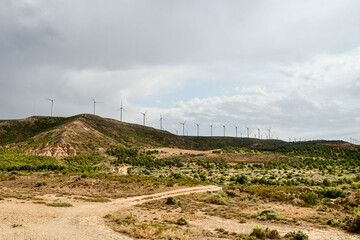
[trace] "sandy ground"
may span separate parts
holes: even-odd
[[[73,204],[73,207],[63,208],[50,207],[42,204],[35,204],[29,201],[14,199],[7,199],[0,202],[0,239],[19,240],[45,240],[52,239],[57,240],[90,239],[88,240],[97,239],[105,240],[116,239],[132,239],[125,235],[115,232],[105,224],[104,216],[108,213],[128,208],[147,201],[186,194],[220,190],[222,188],[215,186],[201,186],[199,187],[185,188],[156,194],[117,199],[106,203],[83,202],[69,197],[58,197],[51,195],[41,196],[45,201],[49,202],[57,200]]]

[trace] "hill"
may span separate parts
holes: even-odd
[[[294,145],[314,145],[318,144],[342,146],[351,146],[350,144],[340,141],[317,141],[297,143],[289,143],[279,140],[263,140],[251,138],[219,137],[208,137],[180,136],[172,134],[166,131],[156,129],[136,124],[126,123],[89,114],[83,114],[70,117],[44,117],[36,116],[19,120],[0,120],[0,146],[6,147],[20,153],[24,153],[60,157],[79,154],[87,154],[97,151],[102,151],[113,145],[119,145],[127,147],[172,147],[199,150],[208,150],[222,148],[229,146],[236,147],[253,147],[270,149]]]

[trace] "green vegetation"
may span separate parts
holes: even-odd
[[[166,166],[170,167],[174,166],[181,167],[183,166],[183,163],[178,159],[158,159],[153,156],[149,155],[145,153],[145,154],[136,149],[130,149],[119,146],[111,146],[107,151],[107,153],[111,156],[116,156],[117,160],[113,161],[112,164],[117,165],[124,164],[128,164],[134,166],[143,166],[150,169],[158,169]]]
[[[29,155],[18,154],[10,153],[4,153],[0,155],[0,171],[30,171],[28,172],[35,171],[60,171],[64,169],[64,166],[60,166],[55,158],[43,156]]]
[[[273,209],[264,209],[264,210],[257,214],[257,218],[261,220],[273,220],[277,221],[282,219],[284,218],[280,213]]]
[[[71,207],[72,205],[72,204],[64,202],[55,202],[51,203],[47,203],[46,206],[57,207]]]
[[[318,201],[318,196],[315,194],[311,192],[307,192],[302,195],[302,198],[304,202],[307,206],[313,206],[317,205]]]
[[[168,197],[166,200],[166,204],[169,205],[176,205],[178,202],[175,197]]]
[[[300,231],[296,232],[291,232],[287,233],[284,237],[285,239],[294,240],[308,240],[309,238],[306,234]]]
[[[215,193],[208,197],[205,201],[212,204],[221,205],[225,205],[227,202],[227,194],[224,192],[220,191],[216,193]]]
[[[65,163],[67,166],[67,170],[70,172],[96,172],[101,170],[103,169],[95,165],[100,163],[104,161],[105,157],[101,155],[97,152],[92,153],[94,154],[89,155],[85,155],[81,154],[79,155],[66,157],[62,159]]]
[[[255,226],[250,234],[250,236],[256,237],[256,239],[280,239],[281,237],[278,231],[276,230],[271,230],[268,228],[264,229],[258,226]]]
[[[16,143],[28,140],[29,139],[39,133],[50,130],[53,128],[70,120],[74,117],[68,118],[46,117],[33,117],[26,120],[16,120],[0,121],[0,146],[5,145],[11,143]]]

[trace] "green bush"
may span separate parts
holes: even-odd
[[[258,239],[266,239],[266,233],[264,229],[260,227],[256,226],[255,226],[250,234],[250,236],[253,236],[257,238]]]
[[[255,226],[250,234],[251,237],[256,237],[256,239],[280,239],[281,237],[278,231],[276,230],[271,230],[268,228],[264,229],[258,226]]]
[[[280,220],[284,218],[279,212],[273,209],[265,209],[258,214],[257,215],[258,218],[262,220]]]
[[[329,198],[333,199],[337,198],[341,197],[339,198],[344,198],[346,194],[345,193],[345,192],[340,189],[336,188],[330,188],[326,189],[320,190],[317,192],[325,198]]]
[[[168,197],[166,200],[165,204],[170,205],[176,205],[177,203],[177,201],[175,197]]]
[[[332,184],[331,180],[330,180],[326,178],[323,180],[323,185],[326,187],[330,187]]]
[[[180,218],[176,221],[177,226],[178,225],[187,225],[188,223],[186,219],[182,217]]]
[[[360,216],[357,216],[357,217],[350,221],[347,227],[347,229],[349,232],[353,232],[360,233]]]
[[[247,184],[249,180],[248,177],[247,177],[243,174],[241,175],[235,175],[231,176],[230,181],[234,181],[239,184]]]
[[[227,202],[227,194],[224,192],[220,191],[218,192],[214,194],[213,194],[206,199],[206,202],[213,204],[221,205],[225,205]]]
[[[291,232],[287,233],[284,237],[285,239],[294,240],[307,240],[309,239],[308,235],[300,231],[296,232]]]
[[[313,206],[317,205],[318,199],[317,195],[313,193],[304,193],[302,196],[302,198],[306,205]]]

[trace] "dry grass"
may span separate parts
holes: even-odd
[[[159,178],[148,176],[128,176],[101,174],[73,175],[66,175],[59,173],[20,173],[12,180],[6,180],[0,181],[0,195],[4,198],[17,198],[26,200],[30,200],[34,196],[39,196],[47,194],[54,194],[62,196],[67,195],[81,196],[86,201],[98,201],[103,202],[110,198],[115,198],[126,197],[150,194],[175,189],[179,186],[189,185],[193,185],[194,183],[182,179],[178,180],[172,180],[165,178]],[[39,182],[47,183],[39,185]]]

